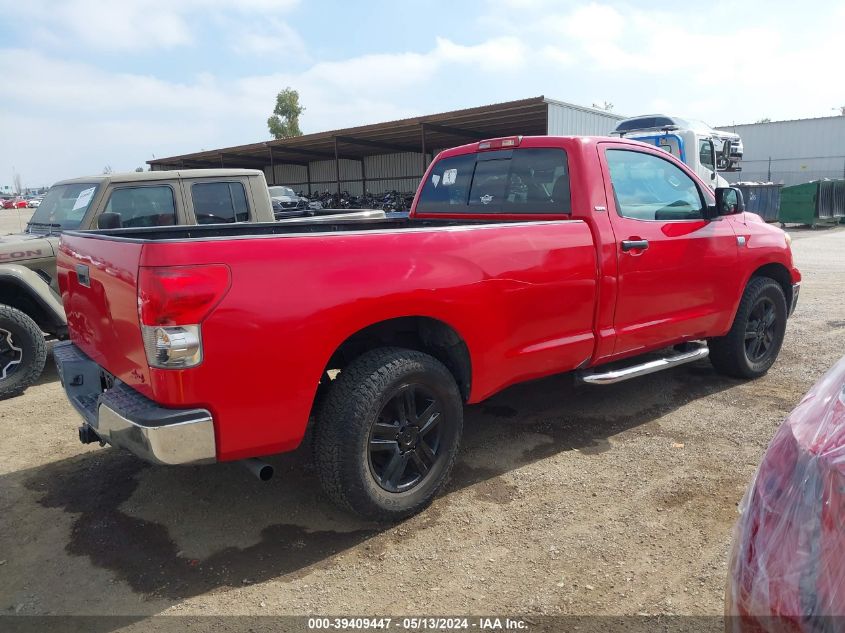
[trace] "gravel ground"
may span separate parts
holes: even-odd
[[[80,445],[76,438],[77,416],[67,403],[51,363],[39,383],[17,398],[0,402],[0,423],[7,431],[0,443],[0,612],[26,614],[299,614],[671,614],[714,615],[722,613],[726,563],[737,504],[774,430],[810,386],[845,350],[845,229],[793,230],[795,256],[805,278],[797,313],[790,322],[780,359],[766,377],[751,383],[720,377],[704,362],[608,387],[573,387],[571,377],[563,376],[518,386],[466,411],[466,433],[461,458],[449,490],[422,514],[392,528],[360,522],[335,510],[320,494],[313,471],[302,453],[276,458],[277,478],[263,485],[237,465],[185,468],[153,468],[120,451]]]

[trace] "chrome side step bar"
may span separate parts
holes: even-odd
[[[704,345],[691,351],[682,353],[624,368],[604,372],[596,371],[584,371],[577,374],[579,380],[587,384],[598,385],[606,385],[621,382],[633,378],[650,374],[706,358],[709,354],[708,346]]]

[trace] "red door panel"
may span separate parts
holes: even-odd
[[[683,340],[703,338],[718,332],[728,315],[740,281],[736,272],[738,254],[736,237],[731,223],[723,218],[708,221],[702,218],[704,205],[709,201],[702,185],[694,176],[659,151],[639,150],[607,143],[599,146],[600,159],[608,189],[609,212],[617,242],[618,274],[618,292],[614,320],[616,335],[615,356],[630,355]]]

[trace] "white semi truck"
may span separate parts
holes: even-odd
[[[618,136],[636,140],[657,146],[674,155],[691,168],[713,188],[729,186],[728,182],[717,172],[734,172],[741,171],[740,163],[743,152],[742,139],[736,134],[714,129],[702,121],[658,114],[637,116],[620,121],[612,134]]]

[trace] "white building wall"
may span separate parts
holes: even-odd
[[[602,136],[608,135],[624,117],[608,112],[547,99],[548,107],[548,121],[547,134],[555,136],[579,135]]]
[[[729,181],[769,181],[790,185],[826,178],[835,179],[845,178],[845,115],[820,118],[725,126],[718,129],[739,133],[743,141],[744,153],[741,172],[724,174]]]

